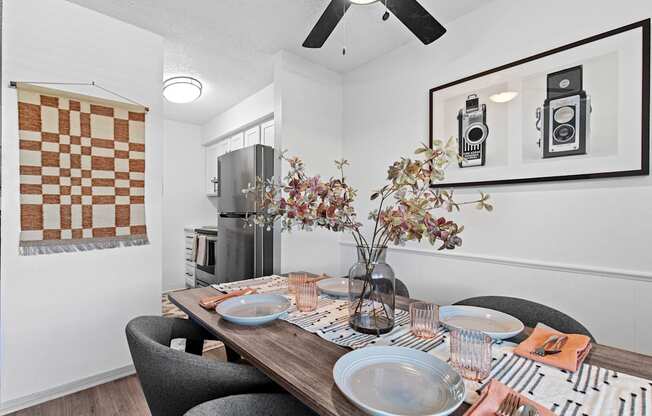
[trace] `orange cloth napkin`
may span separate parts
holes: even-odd
[[[559,353],[544,356],[540,356],[534,353],[535,349],[540,346],[552,335],[562,334],[550,328],[545,328],[537,326],[532,333],[527,339],[517,346],[513,353],[554,367],[567,370],[572,372],[576,372],[588,354],[591,348],[591,341],[588,336],[575,334],[568,334],[568,338]]]
[[[490,382],[488,387],[484,389],[482,394],[476,402],[463,416],[494,416],[503,399],[511,392],[517,393],[495,379]],[[522,404],[529,404],[537,408],[541,416],[554,416],[554,413],[535,402],[521,395],[519,395]]]

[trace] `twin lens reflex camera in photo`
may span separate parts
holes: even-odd
[[[588,143],[590,135],[590,126],[591,104],[590,98],[583,89],[583,69],[582,65],[547,74],[547,97],[542,107],[536,109],[536,127],[540,134],[538,145],[543,148],[543,158],[586,154],[588,150]]]

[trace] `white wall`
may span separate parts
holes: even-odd
[[[164,120],[163,157],[163,291],[185,287],[184,272],[185,253],[184,226],[216,225],[216,207],[211,203],[211,199],[206,197],[204,191],[204,155],[201,137],[201,127],[197,125]]]
[[[342,157],[342,83],[340,75],[309,62],[290,53],[283,51],[276,56],[274,79],[275,91],[275,121],[277,148],[287,150],[289,156],[297,155],[303,159],[306,164],[308,174],[321,174],[325,179],[338,174],[333,161]],[[284,233],[282,237],[282,258],[281,267],[283,272],[303,270],[319,273],[337,274],[340,269],[340,254],[337,243],[340,237],[337,233],[318,229],[312,232],[298,231],[289,235]],[[283,174],[287,174],[287,166],[283,164]]]
[[[161,313],[161,205],[163,144],[161,87],[163,44],[161,37],[62,0],[4,0],[2,92],[3,96],[2,175],[2,218],[1,311],[2,321],[1,392],[2,406],[17,405],[26,400],[42,399],[63,386],[73,386],[81,380],[101,381],[102,376],[130,366],[131,362],[124,334],[125,324],[134,316]],[[9,80],[76,82],[95,80],[103,86],[150,106],[146,127],[146,214],[150,244],[145,246],[64,254],[18,257],[18,244],[20,213],[19,206],[18,145],[16,91],[7,87]],[[116,99],[89,87],[75,91]]]
[[[388,260],[416,297],[447,303],[467,297],[484,294],[503,294],[524,297],[556,307],[572,315],[589,327],[600,342],[652,354],[652,334],[645,330],[652,315],[652,258],[649,254],[652,232],[652,223],[649,218],[652,201],[652,179],[647,177],[621,179],[506,186],[484,189],[492,194],[497,209],[491,214],[470,210],[454,217],[467,226],[463,234],[464,246],[453,253],[435,254],[426,245],[391,251]],[[548,2],[498,0],[446,26],[449,33],[429,47],[413,42],[346,75],[344,83],[344,155],[353,165],[349,172],[350,183],[360,189],[359,208],[364,218],[371,206],[367,198],[369,191],[383,185],[387,166],[402,155],[409,156],[417,145],[428,139],[428,90],[435,86],[651,16],[652,4],[649,0],[631,0],[623,2],[581,0],[575,1],[552,0]],[[352,263],[354,252],[350,245],[342,245],[343,269]],[[460,190],[459,195],[474,196],[473,192]]]
[[[213,141],[244,127],[246,125],[258,120],[269,117],[274,112],[274,83],[266,87],[225,111],[216,116],[202,126],[201,133],[204,143]]]

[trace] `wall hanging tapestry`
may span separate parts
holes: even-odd
[[[145,175],[145,107],[35,86],[30,84],[17,83],[20,154],[20,193],[21,215],[20,255],[29,255],[88,250],[147,244],[144,197]]]

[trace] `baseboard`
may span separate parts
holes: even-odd
[[[61,397],[102,384],[109,382],[134,374],[135,370],[133,364],[95,375],[39,392],[4,402],[0,402],[0,415],[5,415],[49,401]]]
[[[652,275],[649,271],[631,270],[601,267],[574,264],[546,262],[526,259],[501,257],[489,255],[465,253],[446,251],[444,252],[416,247],[408,246],[391,246],[387,248],[391,251],[408,252],[427,256],[440,257],[452,260],[477,262],[495,264],[524,268],[546,270],[578,274],[589,276],[605,277],[648,282],[652,281]],[[340,245],[355,247],[355,242],[349,241],[340,241]]]

